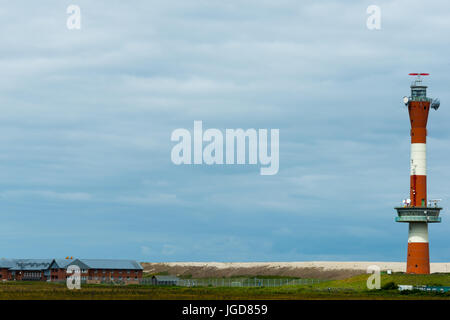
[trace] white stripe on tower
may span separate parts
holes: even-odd
[[[408,242],[411,243],[428,243],[428,224],[423,222],[410,222],[409,225],[409,229]]]
[[[411,175],[421,175],[426,176],[426,143],[412,143],[411,146]]]

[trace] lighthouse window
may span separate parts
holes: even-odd
[[[425,97],[426,95],[426,89],[419,88],[415,88],[413,89],[412,90],[412,95],[413,99],[415,97]]]

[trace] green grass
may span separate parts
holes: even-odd
[[[381,275],[381,286],[389,282],[394,282],[398,285],[427,285],[450,286],[450,274],[442,274],[420,275],[416,275],[400,273],[395,273],[390,275],[384,274]],[[321,283],[313,286],[316,288],[325,288],[329,287],[338,288],[351,288],[357,290],[366,290],[366,283],[369,275],[364,274],[342,280],[338,280]]]
[[[335,280],[312,285],[293,285],[278,287],[258,287],[254,288],[238,287],[156,287],[149,285],[142,286],[138,285],[117,286],[101,284],[82,285],[81,290],[68,290],[64,284],[40,282],[6,282],[0,283],[0,299],[129,299],[227,299],[231,300],[248,299],[338,299],[450,299],[450,293],[443,294],[418,291],[401,293],[397,290],[367,290],[366,282],[369,275],[364,274],[343,280]],[[389,275],[381,275],[381,285],[391,282],[398,284],[423,285],[437,285],[450,286],[450,274],[418,275],[408,275],[400,273]]]

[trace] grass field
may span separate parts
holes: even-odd
[[[40,282],[8,282],[0,283],[0,299],[133,299],[232,299],[303,299],[450,299],[450,293],[409,292],[401,293],[397,290],[366,290],[367,275],[359,275],[348,279],[331,281],[312,285],[302,285],[275,287],[240,288],[220,287],[196,287],[192,288],[180,287],[161,287],[132,285],[124,286],[102,285],[83,285],[81,290],[68,290],[64,284]],[[400,274],[381,275],[382,286],[389,282],[394,282],[398,284],[450,286],[450,274],[418,275],[408,275]]]

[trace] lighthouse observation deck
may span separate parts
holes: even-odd
[[[443,209],[440,207],[411,207],[405,206],[407,207],[396,207],[398,215],[395,219],[396,222],[416,222],[437,223],[441,223],[441,217],[439,217],[440,211]]]

